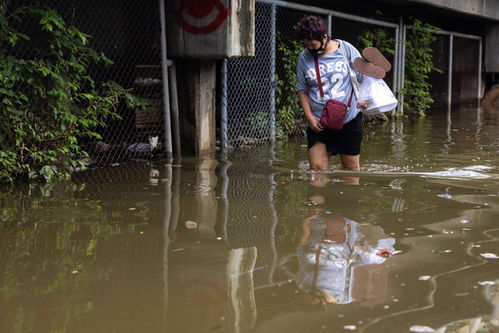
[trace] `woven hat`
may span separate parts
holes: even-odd
[[[381,67],[385,72],[389,72],[390,71],[392,67],[390,63],[377,48],[373,47],[366,47],[362,52],[363,57],[368,61],[372,63],[377,66]]]
[[[382,79],[384,78],[386,73],[384,69],[370,62],[363,58],[359,57],[357,57],[354,61],[354,67],[361,73],[375,78]]]

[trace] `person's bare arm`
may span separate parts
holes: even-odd
[[[324,129],[320,122],[316,119],[312,113],[309,96],[308,96],[307,92],[303,91],[298,92],[300,104],[304,112],[310,127],[313,131],[318,132],[322,131]]]

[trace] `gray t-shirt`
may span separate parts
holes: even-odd
[[[312,111],[315,118],[319,120],[322,114],[324,106],[326,100],[333,99],[341,101],[347,105],[353,88],[349,75],[346,59],[339,48],[331,54],[325,54],[318,56],[321,80],[325,99],[321,99],[317,81],[314,58],[308,50],[303,50],[299,56],[297,66],[297,78],[296,91],[306,91],[309,97]],[[349,59],[351,67],[353,63],[354,59],[361,56],[358,50],[348,42],[341,40],[336,40],[340,42],[340,47],[344,48],[345,54]],[[344,121],[345,124],[356,117],[361,110],[357,107],[357,103],[355,94],[353,94],[350,108],[349,108]]]

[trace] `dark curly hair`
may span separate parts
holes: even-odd
[[[323,37],[327,32],[327,23],[322,17],[315,16],[309,15],[311,16],[304,16],[297,24],[294,29],[295,29],[296,38],[301,40],[302,39],[312,39],[321,41]]]

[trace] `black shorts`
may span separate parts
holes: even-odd
[[[326,150],[333,155],[339,154],[350,155],[359,155],[361,150],[361,143],[363,132],[363,117],[361,112],[353,119],[344,125],[341,130],[335,130],[325,129],[318,133],[309,128],[307,130],[308,150],[317,142],[323,142],[326,146]]]

